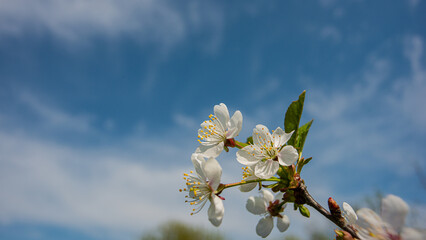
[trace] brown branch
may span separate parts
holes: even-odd
[[[294,190],[296,201],[295,203],[300,204],[307,204],[312,207],[320,213],[339,227],[343,230],[351,234],[352,237],[356,239],[360,239],[359,238],[356,232],[353,228],[346,224],[346,223],[342,217],[337,217],[333,215],[327,210],[323,207],[311,196],[307,190],[306,186],[303,181],[300,181],[298,185]]]

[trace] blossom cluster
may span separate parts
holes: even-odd
[[[228,151],[228,147],[234,147],[238,144],[240,149],[236,154],[237,161],[244,165],[244,179],[239,183],[241,191],[246,192],[254,189],[257,184],[256,180],[267,179],[275,175],[278,171],[280,166],[290,166],[298,160],[299,155],[295,148],[286,144],[294,132],[286,133],[279,127],[270,133],[267,127],[259,124],[253,131],[252,144],[237,143],[235,139],[241,131],[243,118],[241,112],[237,110],[231,118],[226,105],[222,103],[214,107],[214,114],[209,115],[209,120],[204,121],[198,131],[198,140],[200,144],[191,157],[195,172],[185,173],[184,177],[187,187],[180,190],[188,193],[186,201],[193,206],[193,214],[199,212],[209,200],[210,206],[208,210],[208,218],[215,227],[220,225],[224,215],[224,207],[220,193],[226,186],[220,184],[222,169],[216,158],[224,151]],[[251,213],[264,216],[259,222],[256,228],[257,234],[265,238],[272,230],[272,217],[277,217],[277,226],[280,231],[285,231],[289,225],[288,216],[281,214],[285,207],[281,194],[275,199],[270,191],[262,190],[262,197],[250,197],[247,201],[247,210]]]
[[[209,120],[202,122],[198,131],[198,139],[199,145],[191,156],[194,170],[183,174],[187,186],[179,191],[186,192],[186,202],[192,206],[191,215],[199,212],[209,202],[208,219],[215,226],[221,225],[225,212],[222,193],[225,189],[238,186],[241,192],[249,192],[259,186],[260,196],[252,196],[247,199],[246,208],[250,213],[261,216],[256,228],[256,233],[261,237],[266,238],[274,228],[274,217],[278,231],[283,232],[289,228],[290,220],[284,213],[288,203],[293,203],[295,210],[299,209],[300,213],[306,217],[310,216],[309,210],[304,205],[309,205],[317,210],[344,230],[335,239],[376,239],[409,240],[423,239],[421,234],[411,228],[403,228],[405,217],[408,211],[408,205],[400,198],[390,195],[383,199],[381,217],[369,209],[364,208],[355,212],[347,202],[342,203],[343,212],[333,199],[331,204],[329,199],[330,213],[326,211],[310,196],[300,176],[303,166],[309,163],[311,158],[306,159],[302,157],[303,146],[312,121],[299,126],[303,105],[305,91],[298,99],[290,105],[285,115],[284,130],[278,126],[272,132],[265,126],[261,124],[256,125],[250,137],[244,142],[240,142],[235,139],[242,129],[243,117],[240,111],[235,111],[231,118],[226,105],[222,103],[214,106],[214,114],[209,115]],[[228,152],[230,148],[238,148],[235,159],[242,165],[243,173],[240,182],[225,184],[221,183],[222,169],[217,159],[223,151]]]

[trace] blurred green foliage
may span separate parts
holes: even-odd
[[[307,239],[314,240],[328,240],[332,239],[331,237],[324,232],[316,231],[312,232],[311,231],[310,237]],[[301,240],[303,239],[294,235],[289,235],[285,237],[284,236],[284,240]]]
[[[225,240],[224,236],[217,231],[213,231],[200,227],[188,225],[177,221],[170,221],[158,227],[157,229],[144,234],[140,240],[205,240]]]

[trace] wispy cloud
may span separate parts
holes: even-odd
[[[223,22],[220,10],[217,6],[211,3],[207,3],[208,6],[197,4],[195,0],[187,2],[183,5],[175,4],[171,1],[162,0],[158,1],[146,0],[135,1],[99,0],[84,0],[68,1],[64,0],[54,1],[45,1],[37,0],[28,2],[24,0],[11,1],[3,0],[0,5],[0,35],[20,36],[26,33],[42,34],[46,32],[59,39],[76,44],[87,44],[91,37],[101,36],[113,39],[124,37],[130,37],[142,44],[150,44],[159,45],[164,48],[168,48],[184,40],[191,32],[207,30],[212,32],[212,36],[219,36]],[[209,44],[216,45],[220,42],[220,38],[214,37]]]
[[[326,41],[330,41],[334,43],[339,43],[342,37],[340,31],[334,26],[328,25],[330,26],[326,26],[321,29],[320,34],[321,39],[325,40]]]
[[[24,106],[28,108],[30,112],[38,118],[41,126],[45,128],[56,129],[60,129],[72,131],[85,132],[91,131],[91,122],[93,119],[93,117],[87,114],[73,115],[63,111],[56,107],[41,100],[34,95],[27,92],[22,92],[19,96],[19,100]]]
[[[424,104],[426,101],[426,70],[424,57],[423,40],[417,36],[410,36],[406,38],[404,46],[404,54],[410,63],[411,73],[410,75],[397,80],[394,84],[394,97],[389,99],[390,104],[400,111],[402,116],[403,116],[420,128],[417,128],[424,132],[426,128],[426,107]]]

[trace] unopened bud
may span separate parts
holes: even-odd
[[[335,230],[336,236],[336,240],[354,240],[354,239],[351,235],[351,234],[345,231],[337,230]]]
[[[341,218],[342,218],[342,213],[339,206],[334,199],[330,197],[328,200],[328,205],[332,216],[338,219]]]

